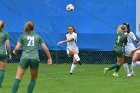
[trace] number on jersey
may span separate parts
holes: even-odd
[[[27,38],[28,42],[27,46],[34,46],[34,36],[28,36]]]

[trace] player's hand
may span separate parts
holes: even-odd
[[[61,41],[57,43],[59,45],[65,42]]]
[[[133,50],[132,49],[131,54],[134,54],[135,50]]]
[[[11,56],[12,58],[11,54],[9,55],[8,56],[11,61]]]
[[[48,59],[48,60],[47,64],[50,65],[52,64],[52,59]]]
[[[16,55],[16,51],[14,50],[13,49],[13,54]]]

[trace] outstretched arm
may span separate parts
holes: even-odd
[[[64,42],[69,42],[74,41],[74,38],[72,38],[62,41],[58,42],[58,46],[60,44],[66,43]]]

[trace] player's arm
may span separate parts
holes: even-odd
[[[74,38],[72,38],[62,41],[58,42],[58,45],[61,44],[68,42],[74,41]]]
[[[52,58],[50,54],[49,50],[45,43],[42,43],[41,45],[47,55],[48,59],[48,64],[52,64]]]
[[[15,56],[18,52],[20,48],[21,44],[20,42],[17,42],[15,49],[13,50],[13,54],[15,54]]]
[[[6,46],[9,58],[11,59],[11,53],[10,44],[10,40],[8,38],[6,41]]]

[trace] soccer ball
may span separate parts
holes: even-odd
[[[74,5],[73,4],[69,4],[66,6],[66,10],[69,12],[72,12],[74,9]]]

